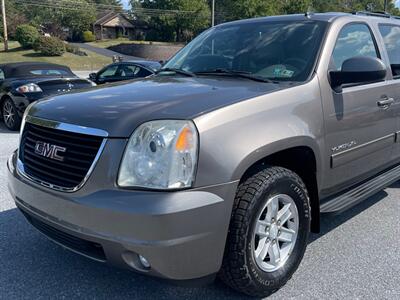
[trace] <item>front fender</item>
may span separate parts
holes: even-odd
[[[289,88],[231,105],[196,118],[195,122],[200,134],[200,147],[198,167],[195,186],[204,186],[240,180],[247,169],[258,161],[270,155],[283,150],[301,146],[310,148],[313,152],[316,160],[317,174],[321,174],[321,155],[324,144],[323,136],[324,132],[322,109],[318,80],[315,76],[311,81],[305,84]]]

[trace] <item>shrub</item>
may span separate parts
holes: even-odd
[[[95,41],[95,37],[93,33],[90,31],[84,31],[82,34],[82,38],[83,42],[91,42]]]
[[[81,50],[78,46],[74,45],[72,45],[68,43],[68,44],[64,45],[66,46],[66,51],[75,55],[80,56],[88,56],[86,52]]]
[[[66,53],[67,52],[75,54],[79,52],[80,50],[80,48],[78,46],[74,45],[72,45],[68,43],[68,44],[65,45],[66,49]]]
[[[32,48],[35,42],[38,38],[39,34],[38,30],[34,27],[26,24],[22,25],[19,25],[16,30],[15,37],[15,38],[20,44],[23,48],[28,48],[26,49]]]
[[[63,41],[55,37],[50,37],[42,36],[37,39],[37,40],[34,45],[34,50],[43,54],[43,55],[50,56],[61,56],[65,53],[66,47]]]

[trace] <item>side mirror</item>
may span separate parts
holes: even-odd
[[[97,73],[90,73],[89,75],[89,79],[93,81],[96,81]]]
[[[372,57],[366,56],[356,56],[358,57],[353,57],[344,61],[342,67],[340,71],[330,71],[329,74],[330,83],[333,89],[337,92],[342,92],[342,86],[346,84],[355,84],[370,83],[380,81],[385,79],[387,71],[385,64],[380,59]]]

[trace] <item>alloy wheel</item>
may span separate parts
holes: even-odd
[[[290,256],[296,243],[299,227],[299,217],[297,208],[295,202],[290,196],[283,194],[279,194],[268,199],[257,219],[253,233],[252,244],[254,259],[258,267],[265,272],[273,272],[283,267]]]
[[[5,123],[8,128],[13,128],[15,123],[15,118],[16,112],[12,104],[10,101],[6,101],[4,104],[3,109],[3,118]]]

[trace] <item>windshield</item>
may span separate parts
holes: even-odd
[[[194,73],[214,72],[219,70],[241,72],[253,75],[262,78],[281,81],[306,81],[312,71],[322,41],[326,26],[325,22],[310,21],[280,22],[263,22],[257,21],[252,23],[232,24],[215,27],[203,33],[184,48],[165,65],[164,69],[179,69]]]

